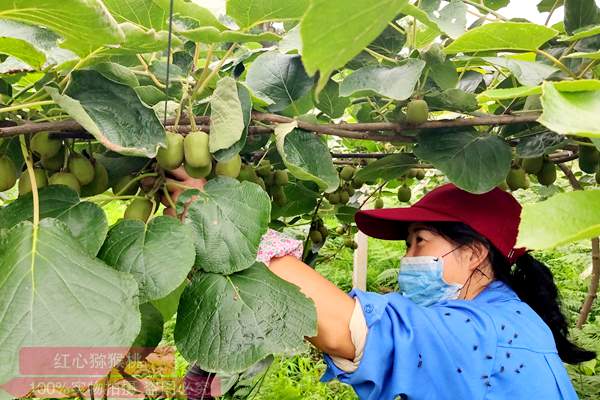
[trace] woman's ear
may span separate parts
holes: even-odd
[[[465,247],[463,253],[465,258],[463,260],[467,266],[469,271],[472,271],[485,264],[489,254],[489,250],[483,243],[477,242],[473,242],[473,243]]]

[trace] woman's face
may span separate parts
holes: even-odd
[[[435,232],[430,230],[423,223],[411,223],[408,228],[409,234],[406,240],[407,250],[406,256],[433,256],[440,257],[446,254],[443,258],[443,279],[448,283],[464,284],[471,273],[470,269],[464,263],[464,259],[463,246],[453,251],[457,246]]]

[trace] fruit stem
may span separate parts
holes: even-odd
[[[309,251],[310,235],[310,229],[306,236],[304,243],[304,249],[303,253],[302,260],[305,261],[307,256],[308,256]],[[312,226],[316,219],[318,212],[319,209],[323,201],[323,195],[321,195],[312,215],[310,224]]]
[[[39,101],[28,103],[24,103],[11,106],[2,108],[0,108],[0,113],[4,113],[21,110],[21,109],[28,108],[38,107],[48,105],[54,104],[54,101],[50,100],[46,100],[44,101]]]
[[[138,199],[142,199],[147,198],[143,196],[131,195],[117,196],[113,196],[101,194],[101,195],[94,196],[86,198],[86,201],[95,202],[99,202],[117,200],[125,200]]]
[[[163,186],[162,190],[165,197],[171,208],[176,212],[176,206],[166,186]]]
[[[359,210],[368,202],[370,198],[382,189],[389,181],[386,180],[381,184],[371,193],[369,195],[363,202],[359,207]]]
[[[39,224],[39,200],[38,189],[35,175],[29,152],[28,152],[24,134],[19,137],[20,141],[20,145],[21,149],[26,165],[30,181],[31,190],[33,198],[33,215],[34,235],[37,235],[37,228]]]

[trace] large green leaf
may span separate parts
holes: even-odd
[[[162,315],[164,320],[167,321],[174,315],[177,309],[181,295],[188,283],[187,278],[174,290],[166,296],[160,299],[157,299],[150,302],[152,304],[159,310]]]
[[[479,194],[487,192],[505,180],[511,166],[512,154],[512,149],[507,143],[497,136],[477,134],[474,129],[464,129],[460,130],[428,130],[418,133],[418,144],[415,148],[415,154],[421,159],[429,162],[446,174],[449,179],[457,186],[472,193]]]
[[[342,67],[375,39],[386,27],[388,23],[397,16],[408,3],[408,0],[355,0],[351,2],[344,0],[310,0],[310,6],[301,21],[301,34],[303,45],[303,59],[307,71],[311,76],[320,70],[318,92],[324,87],[333,71]]]
[[[333,192],[339,187],[339,178],[331,157],[328,147],[319,137],[312,133],[299,129],[295,128],[295,123],[288,124],[280,124],[275,128],[276,144],[278,152],[286,166],[293,175],[300,180],[306,180],[314,182],[325,192]]]
[[[124,40],[124,36],[117,23],[100,0],[0,0],[0,19],[8,19],[45,27],[62,36],[66,40],[60,46],[71,50],[80,55],[84,55],[104,45],[116,45]]]
[[[255,34],[236,31],[221,31],[214,27],[209,26],[207,27],[202,27],[186,31],[180,32],[181,35],[195,42],[211,44],[213,43],[230,42],[242,43],[251,42],[274,41],[282,40],[280,36],[272,32],[264,32]]]
[[[600,193],[598,189],[557,194],[542,202],[537,203],[525,204],[522,211],[518,238],[516,247],[526,247],[532,249],[545,249],[554,247],[580,240],[596,237],[600,235]]]
[[[599,51],[591,52],[578,52],[572,53],[564,57],[567,58],[581,58],[592,59],[596,60],[600,59],[600,49]]]
[[[515,148],[518,157],[526,158],[539,157],[545,154],[549,154],[553,151],[565,145],[565,143],[568,139],[564,136],[551,131],[547,131],[534,135],[529,134],[519,139],[519,142]]]
[[[149,53],[165,50],[168,46],[168,31],[161,31],[157,32],[152,29],[148,30],[130,22],[124,22],[119,25],[125,35],[125,39],[118,47],[106,49],[102,53],[110,56],[115,55],[131,55]],[[172,36],[172,46],[175,47],[182,44],[181,40],[176,36]]]
[[[565,16],[564,20],[566,33],[572,34],[576,30],[586,26],[600,23],[600,11],[597,6],[595,0],[565,0]]]
[[[77,56],[71,51],[58,47],[59,37],[51,31],[45,28],[9,20],[0,20],[0,53],[8,54],[21,60],[33,68],[38,68],[45,66],[56,65],[77,58]]]
[[[550,12],[552,9],[557,8],[563,5],[564,4],[564,0],[542,0],[537,4],[537,8],[540,13],[545,12]]]
[[[320,195],[318,186],[312,182],[298,181],[290,181],[283,189],[287,199],[287,203],[280,207],[275,204],[272,205],[271,219],[276,219],[282,217],[290,217],[304,214],[309,212],[314,209],[317,203],[317,200]]]
[[[303,15],[309,4],[309,0],[255,0],[251,1],[243,0],[227,0],[227,15],[231,17],[237,22],[240,27],[244,28],[252,26],[262,22],[288,20],[291,19],[299,19]]]
[[[194,263],[195,253],[191,230],[174,218],[165,216],[160,216],[152,219],[147,225],[140,221],[134,220],[122,220],[110,229],[108,236],[98,255],[106,263],[118,270],[132,274],[138,283],[141,302],[159,299],[167,295],[174,290],[183,282]]]
[[[177,348],[187,360],[193,361],[204,370],[212,372],[230,373],[243,371],[259,360],[270,354],[290,354],[307,349],[303,337],[316,335],[316,311],[313,301],[300,292],[298,287],[276,276],[263,263],[254,263],[249,269],[226,276],[212,273],[199,273],[182,295],[177,314],[177,321],[174,334]]]
[[[196,250],[196,257],[195,266],[209,272],[228,274],[246,269],[255,261],[259,244],[263,234],[267,231],[270,218],[271,202],[266,192],[259,186],[250,182],[240,182],[234,179],[220,176],[209,181],[204,187],[204,191],[198,194],[198,198],[190,204],[185,221],[193,230]],[[179,205],[198,192],[193,190],[188,190],[181,195],[178,201]]]
[[[103,0],[103,2],[111,13],[114,18],[119,22],[130,22],[142,27],[159,31],[168,28],[168,12],[157,4],[152,0]]]
[[[518,81],[523,85],[533,86],[541,84],[543,80],[559,70],[555,67],[537,62],[532,62],[500,57],[483,57],[482,59],[492,64],[504,67],[510,70]]]
[[[458,38],[443,50],[449,54],[461,52],[465,53],[474,52],[496,50],[513,50],[534,51],[559,33],[555,30],[544,26],[531,23],[515,22],[496,22],[483,25],[468,31],[463,35]]]
[[[600,115],[598,111],[600,108],[600,90],[572,92],[560,91],[552,82],[544,82],[542,86],[542,92],[541,100],[543,108],[543,112],[538,121],[545,126],[558,133],[566,135],[576,135],[599,138],[600,136]]]
[[[332,118],[339,118],[344,114],[345,110],[350,104],[350,99],[344,96],[340,96],[339,84],[331,79],[322,91],[320,92],[315,105],[320,110]]]
[[[398,153],[386,156],[369,164],[365,167],[359,170],[356,174],[357,178],[365,182],[374,181],[379,178],[385,181],[395,179],[405,173],[417,163],[417,159],[410,153]]]
[[[222,30],[227,29],[224,25],[220,23],[216,17],[206,8],[200,6],[199,4],[185,0],[174,0],[173,2],[175,14],[183,17],[192,19],[199,23],[200,26],[212,26]],[[151,0],[157,5],[167,12],[170,8],[170,4],[171,0]]]
[[[210,152],[214,153],[220,150],[229,148],[235,143],[239,141],[243,134],[245,127],[241,103],[238,94],[238,90],[235,79],[231,77],[225,77],[217,82],[217,86],[211,98],[211,116],[209,142]]]
[[[266,53],[262,54],[255,59],[250,66],[246,78],[246,83],[256,96],[271,103],[268,109],[275,112],[281,111],[301,98],[310,91],[313,85],[313,81],[305,72],[300,56],[283,54],[276,51]]]
[[[392,68],[388,68],[380,66],[370,66],[364,67],[354,72],[343,80],[340,86],[340,93],[342,96],[361,95],[367,95],[375,93],[397,100],[407,100],[412,94],[425,65],[424,61],[417,59],[408,59],[402,65]]]
[[[0,357],[3,361],[0,365],[0,383],[4,383],[19,374],[19,352],[24,347],[38,347],[55,348],[79,346],[93,348],[109,346],[131,346],[140,329],[140,316],[138,308],[138,289],[135,280],[128,274],[113,270],[97,259],[89,256],[71,235],[67,227],[58,220],[49,218],[42,220],[37,227],[27,221],[19,223],[0,238],[0,327]],[[35,365],[36,359],[28,359],[29,367],[39,370],[44,365]],[[113,365],[108,362],[105,371],[97,370],[100,375],[107,373]],[[39,364],[48,362],[41,357]]]
[[[164,324],[164,320],[160,311],[151,303],[145,303],[140,305],[141,323],[140,331],[132,345],[134,354],[141,354],[146,355],[156,348],[162,339]]]
[[[502,89],[493,89],[480,93],[477,97],[480,102],[508,99],[519,97],[525,97],[531,95],[542,94],[542,86],[523,86],[519,87]],[[600,80],[588,79],[590,80],[561,81],[553,82],[552,84],[557,91],[564,92],[574,92],[595,91],[600,90]]]
[[[57,218],[67,226],[73,236],[90,256],[96,256],[106,237],[108,226],[106,215],[100,207],[90,202],[81,202],[76,192],[63,185],[50,185],[39,190],[39,196],[40,218]],[[21,222],[27,220],[31,221],[33,217],[33,196],[31,193],[20,197],[8,205],[0,209],[0,230],[11,228]]]
[[[242,82],[236,82],[237,91],[236,95],[239,101],[241,107],[243,128],[239,139],[228,147],[213,153],[213,157],[218,161],[227,160],[240,153],[245,146],[248,138],[248,129],[250,124],[253,105],[251,94],[247,87]],[[229,132],[225,132],[225,135],[232,135],[235,133]],[[230,123],[229,122],[222,123],[226,126]],[[211,115],[214,109],[215,108],[211,108]],[[211,124],[214,122],[211,118]],[[211,138],[213,134],[211,129]]]
[[[580,40],[586,38],[600,34],[600,25],[595,25],[593,26],[576,30],[572,35],[568,36],[561,36],[558,41],[566,41],[571,42],[576,40]]]
[[[467,12],[467,6],[462,1],[454,0],[439,11],[439,17],[432,18],[433,20],[443,32],[447,33],[449,37],[455,39],[464,34],[467,22],[466,14]]]
[[[424,96],[425,100],[428,102],[430,110],[444,110],[460,112],[472,112],[478,109],[479,107],[477,99],[475,95],[471,93],[469,93],[457,88],[450,88],[441,92],[437,91],[432,91],[428,94]]]
[[[154,157],[160,144],[165,144],[166,137],[164,129],[158,119],[154,110],[142,103],[136,93],[132,88],[112,82],[95,71],[74,71],[71,76],[71,80],[65,94],[61,94],[57,89],[50,87],[45,87],[54,100],[101,143],[106,147],[122,154]]]

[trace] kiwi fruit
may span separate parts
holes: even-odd
[[[595,180],[598,185],[600,185],[600,169],[599,167],[595,174]]]
[[[187,162],[184,162],[184,170],[185,170],[187,174],[193,178],[205,178],[211,173],[212,169],[212,163],[209,163],[207,166],[203,167],[194,167],[190,166]]]
[[[274,183],[277,185],[282,186],[287,185],[289,181],[289,177],[287,172],[282,170],[279,170],[275,171]]]
[[[537,174],[541,171],[544,159],[542,158],[544,157],[537,157],[533,158],[526,158],[522,159],[521,167],[526,171],[524,172],[531,174]]]
[[[83,156],[74,152],[69,158],[68,163],[68,168],[69,172],[75,176],[81,185],[86,185],[92,182],[94,178],[95,169],[93,165],[90,160]]]
[[[108,189],[108,173],[105,167],[100,162],[96,161],[94,165],[94,179],[88,184],[81,187],[81,193],[82,197],[87,197],[92,196],[103,193]]]
[[[256,169],[256,172],[259,176],[264,177],[271,173],[271,165],[269,160],[265,159],[263,159],[259,164]]]
[[[589,146],[579,145],[579,156],[578,163],[580,168],[583,172],[591,174],[596,172],[596,170],[600,162],[600,153],[595,147]]]
[[[46,158],[55,156],[60,150],[62,146],[62,141],[59,139],[51,139],[48,132],[39,132],[33,136],[30,142],[30,148],[32,152],[40,158]]]
[[[281,186],[276,186],[274,191],[273,192],[273,201],[277,206],[281,207],[287,204],[287,197]]]
[[[557,177],[556,167],[553,162],[549,161],[544,161],[541,169],[536,176],[537,176],[539,183],[543,185],[548,186],[552,184],[556,181]]]
[[[403,186],[398,187],[397,196],[398,200],[401,202],[409,202],[411,198],[412,193],[410,187],[409,187],[405,185]]]
[[[340,177],[344,180],[347,181],[353,180],[352,179],[356,171],[354,167],[347,165],[343,167],[340,173]]]
[[[415,176],[415,177],[417,180],[421,180],[425,178],[425,171],[421,169],[417,169]]]
[[[241,168],[241,164],[242,164],[240,155],[236,153],[236,155],[229,159],[224,161],[220,161],[216,163],[215,171],[216,175],[226,176],[234,178],[237,178],[240,172]]]
[[[50,177],[48,181],[50,185],[63,185],[67,186],[79,194],[81,191],[81,187],[80,182],[74,174],[69,172],[56,172]]]
[[[188,165],[196,168],[205,167],[212,161],[209,149],[209,136],[206,132],[200,131],[196,131],[188,133],[184,140],[184,155],[185,161]]]
[[[125,175],[117,180],[113,186],[112,190],[115,195],[127,196],[131,196],[137,194],[139,187],[139,182],[135,182],[130,185],[128,185],[131,180],[134,179],[134,175]]]
[[[375,209],[380,209],[384,207],[384,202],[382,198],[380,197],[376,199],[374,206]]]
[[[426,101],[421,99],[416,99],[418,100],[413,100],[408,103],[406,111],[406,121],[410,124],[415,124],[413,125],[421,124],[427,121],[429,112],[428,105]]]
[[[18,185],[19,197],[32,191],[28,170],[25,170],[21,175],[19,179]],[[37,187],[38,190],[48,185],[48,181],[45,170],[37,168],[34,168],[34,175]]]
[[[257,178],[254,182],[255,183],[260,186],[263,190],[266,190],[266,185],[263,179],[264,178],[258,177]]]
[[[311,232],[310,230],[309,236],[312,242],[316,244],[322,242],[323,238],[321,232],[320,232],[317,230],[312,230]]]
[[[342,235],[346,233],[348,228],[347,225],[343,224],[336,227],[336,230],[335,230],[338,235]]]
[[[272,171],[271,170],[268,174],[263,176],[263,179],[265,183],[267,186],[271,186],[274,185],[275,173]]]
[[[0,156],[0,192],[6,191],[14,186],[17,180],[17,169],[12,160],[7,156]]]
[[[340,203],[345,204],[349,202],[350,196],[348,192],[344,190],[343,190],[339,192],[340,199]]]
[[[328,200],[332,205],[340,203],[341,199],[340,194],[336,192],[332,193],[330,193],[328,197]]]
[[[148,199],[145,198],[141,199],[134,199],[127,207],[124,213],[124,219],[131,220],[138,220],[146,223],[152,212],[153,206],[152,202]]]
[[[157,152],[156,159],[160,167],[166,170],[172,170],[177,168],[184,162],[184,139],[182,135],[171,132],[166,132],[166,147],[160,147]]]
[[[511,168],[506,178],[506,182],[510,190],[514,191],[520,188],[525,189],[529,188],[529,180],[527,175],[522,168]]]
[[[351,185],[354,189],[359,189],[364,185],[364,181],[363,181],[355,176],[354,177],[352,180]]]
[[[52,172],[56,172],[60,170],[64,166],[65,151],[66,151],[64,146],[62,146],[57,154],[51,157],[42,157],[40,162],[42,167],[48,171]]]
[[[256,172],[252,166],[246,164],[242,164],[240,172],[239,176],[238,174],[238,179],[240,182],[247,181],[255,182],[258,177],[257,173]]]

